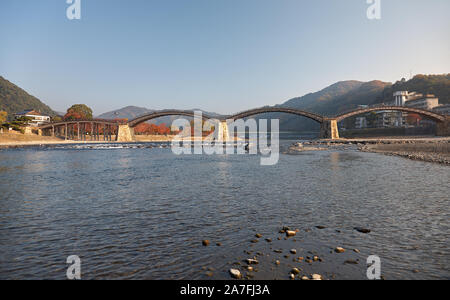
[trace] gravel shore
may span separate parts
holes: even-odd
[[[357,145],[359,150],[363,152],[369,152],[402,157],[414,160],[450,165],[450,138],[448,137],[441,138],[441,137],[401,137],[397,138],[384,138],[337,140],[324,140],[312,142],[309,145],[326,145],[331,148],[336,147],[340,147],[348,145]]]

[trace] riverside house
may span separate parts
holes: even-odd
[[[30,109],[22,112],[18,113],[15,114],[15,118],[18,119],[25,117],[30,118],[29,125],[33,127],[36,127],[46,123],[50,123],[50,117],[42,114],[32,109]]]

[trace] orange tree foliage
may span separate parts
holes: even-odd
[[[67,121],[76,120],[80,120],[85,119],[80,113],[73,111],[68,111],[64,117],[63,116],[63,120]]]
[[[142,124],[137,125],[134,129],[135,134],[142,135],[167,135],[171,134],[171,132],[170,128],[165,125],[164,123],[160,125],[144,123],[140,123]]]

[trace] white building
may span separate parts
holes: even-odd
[[[358,129],[362,129],[367,128],[367,118],[365,117],[357,117],[355,121],[355,128]]]
[[[25,117],[30,118],[30,121],[27,123],[31,126],[37,127],[43,124],[51,122],[50,121],[50,117],[42,114],[31,109],[18,113],[15,114],[15,118],[18,119]]]
[[[394,93],[394,101],[393,105],[396,106],[404,106],[407,100],[409,95],[410,95],[408,91],[399,91]]]

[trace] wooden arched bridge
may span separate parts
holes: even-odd
[[[417,114],[429,118],[437,123],[437,136],[450,136],[450,116],[439,114],[435,112],[421,109],[399,106],[385,106],[381,105],[372,107],[357,109],[340,114],[332,117],[324,116],[314,113],[291,108],[277,107],[267,107],[254,109],[227,116],[213,117],[206,114],[202,114],[202,120],[215,119],[220,122],[221,130],[224,134],[224,141],[228,140],[228,126],[236,120],[248,118],[261,114],[268,113],[286,113],[308,118],[315,121],[321,125],[320,134],[320,138],[327,139],[339,139],[338,123],[350,117],[377,111],[396,111]],[[129,142],[134,141],[134,127],[144,122],[167,116],[177,116],[196,117],[196,111],[176,110],[163,110],[150,113],[139,117],[127,122],[123,122],[107,120],[77,120],[46,124],[38,127],[40,133],[45,132],[53,136],[61,136],[67,139],[90,140],[101,140],[108,141],[115,140],[121,142]]]

